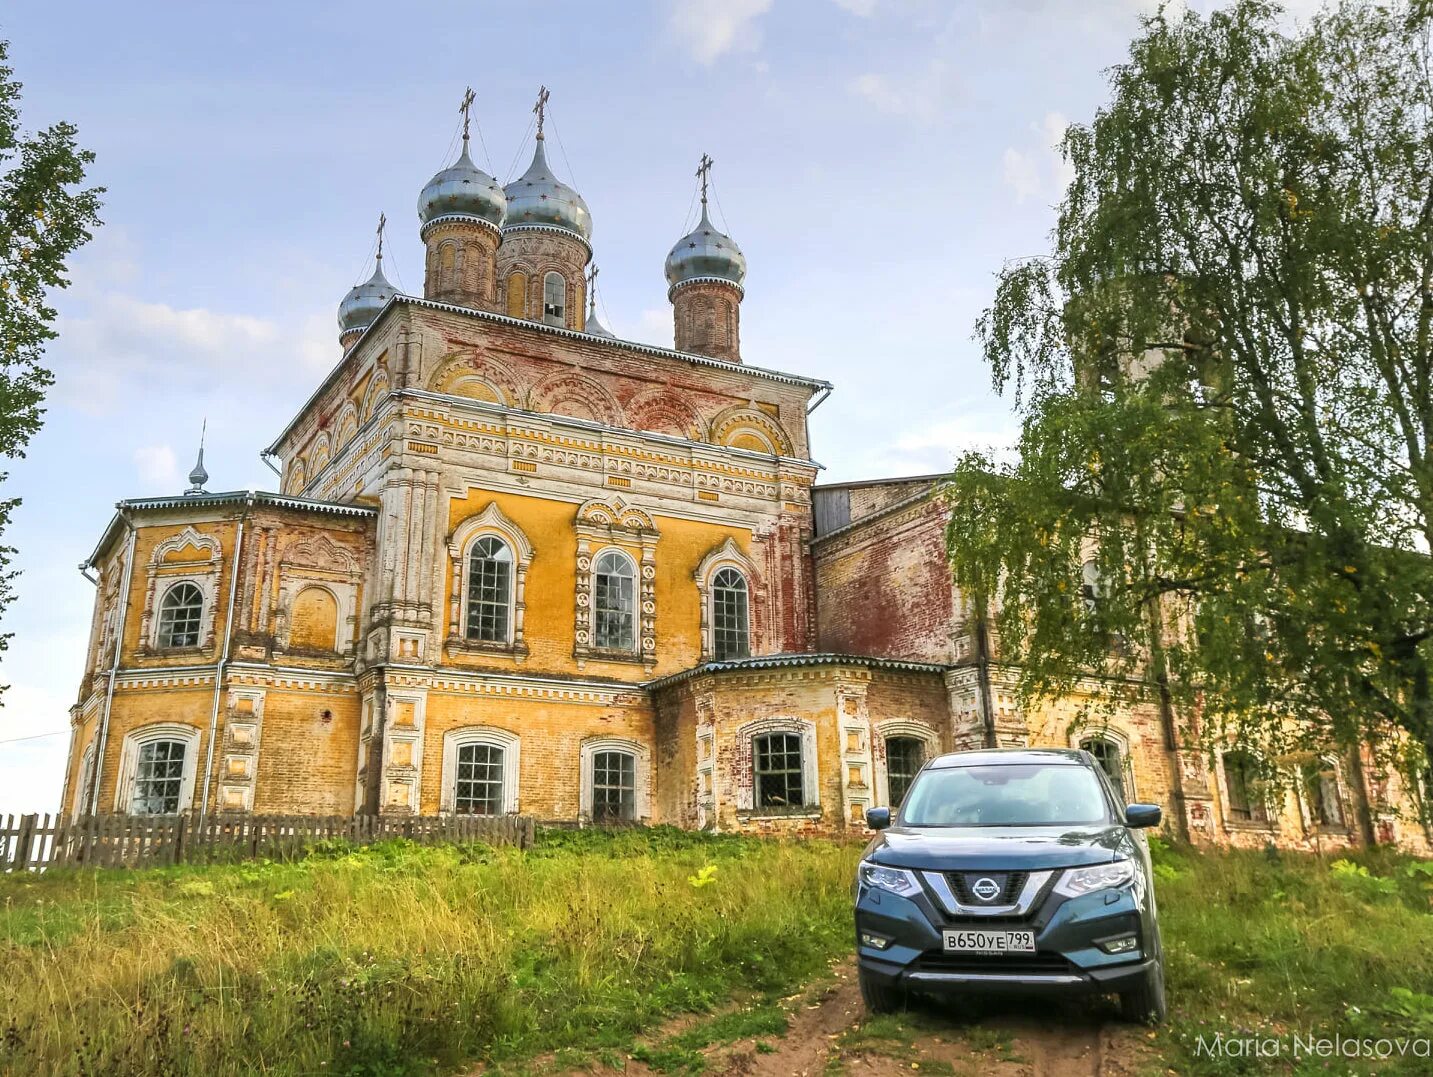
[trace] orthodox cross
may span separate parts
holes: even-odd
[[[550,96],[549,92],[545,86],[541,86],[533,111],[537,118],[537,126],[536,137],[541,140],[544,136],[543,131],[546,106]]]
[[[469,140],[469,131],[471,107],[475,99],[475,94],[471,87],[468,86],[462,99],[459,110],[463,117],[463,138],[465,149]]]
[[[701,187],[701,200],[704,206],[707,202],[709,174],[714,163],[710,156],[704,153],[702,157],[698,168],[695,174],[699,178]]]
[[[599,272],[597,265],[593,263],[588,270],[586,275],[589,307],[589,316],[595,309],[595,284],[597,276]]]
[[[381,263],[383,255],[383,249],[384,233],[386,225],[386,215],[381,212],[376,232],[377,236],[377,249],[376,260]]]

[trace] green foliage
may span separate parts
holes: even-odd
[[[1109,706],[1166,692],[1175,707],[1200,710],[1204,735],[1245,737],[1276,754],[1368,738],[1391,754],[1401,728],[1420,750],[1401,762],[1419,770],[1433,727],[1433,459],[1433,256],[1427,241],[1433,197],[1433,81],[1428,80],[1430,6],[1346,1],[1293,36],[1282,31],[1273,3],[1240,0],[1207,16],[1151,17],[1125,63],[1110,70],[1110,99],[1088,126],[1071,126],[1062,145],[1073,170],[1049,256],[1006,267],[977,331],[998,388],[1014,388],[1023,423],[1016,460],[1001,464],[987,454],[967,454],[950,477],[949,551],[958,583],[992,618],[1026,700],[1067,693],[1090,672],[1106,676]]]
[[[782,1032],[785,1019],[772,1002],[819,973],[850,945],[850,884],[860,850],[821,841],[784,844],[656,829],[614,832],[543,831],[534,850],[385,842],[359,848],[336,843],[302,861],[0,877],[0,1072],[152,1074],[324,1073],[389,1075],[445,1072],[472,1061],[520,1069],[540,1053],[619,1059],[634,1052],[637,1038],[672,1013],[711,1011],[739,994],[748,1004],[643,1050],[669,1052],[663,1065],[690,1072],[705,1045]],[[719,864],[699,889],[688,880]]]
[[[8,43],[0,39],[0,457],[23,456],[25,447],[41,425],[43,397],[54,377],[42,364],[44,345],[56,335],[52,327],[57,312],[46,301],[50,289],[66,287],[65,262],[91,236],[90,229],[97,226],[100,188],[78,189],[94,156],[75,145],[76,127],[62,121],[28,136],[20,130],[20,86],[8,64]],[[12,550],[0,544],[0,613],[11,602],[14,573],[6,570]],[[0,535],[18,503],[17,499],[0,499]],[[7,647],[8,635],[0,635],[0,653]]]

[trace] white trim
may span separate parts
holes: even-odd
[[[1350,830],[1349,813],[1349,801],[1340,763],[1336,756],[1318,752],[1312,759],[1300,764],[1296,770],[1296,799],[1305,831],[1339,834]],[[1326,824],[1313,817],[1313,807],[1308,800],[1308,792],[1304,778],[1304,767],[1313,764],[1319,767],[1319,772],[1328,771],[1333,775],[1335,795],[1342,822],[1334,824]]]
[[[158,543],[151,552],[146,568],[146,592],[141,619],[140,637],[142,646],[151,651],[165,653],[207,650],[213,646],[218,588],[222,559],[221,543],[215,538],[187,526],[183,530]],[[180,582],[191,582],[200,590],[203,604],[201,610],[199,640],[194,647],[161,647],[159,641],[160,607],[164,597]],[[208,553],[206,560],[165,562],[166,555],[191,547],[200,553]]]
[[[922,765],[942,753],[939,732],[921,723],[905,719],[888,719],[874,724],[874,738],[876,742],[873,746],[876,805],[895,807],[891,802],[889,791],[889,777],[886,741],[892,737],[906,737],[920,740],[924,746]]]
[[[592,651],[598,655],[638,655],[641,643],[641,576],[636,560],[629,551],[617,546],[604,546],[591,555],[592,600],[588,609],[588,621]],[[630,647],[615,647],[603,645],[597,638],[596,623],[596,579],[599,573],[598,564],[606,554],[616,554],[628,565],[632,582],[632,643]]]
[[[756,595],[754,567],[732,537],[728,536],[725,541],[708,552],[699,564],[693,575],[698,590],[700,603],[701,662],[715,660],[713,591],[712,584],[715,574],[724,568],[734,569],[742,576],[746,584],[747,602],[747,645],[748,657],[755,651],[753,626]]]
[[[1131,737],[1123,731],[1108,725],[1085,725],[1072,730],[1070,737],[1070,746],[1085,751],[1084,743],[1095,740],[1103,740],[1113,745],[1119,753],[1123,787],[1126,803],[1139,803],[1136,785],[1135,772],[1131,750]]]
[[[1253,749],[1236,745],[1224,745],[1216,748],[1216,765],[1213,769],[1218,794],[1222,827],[1226,832],[1232,830],[1277,831],[1280,812],[1279,802],[1271,795],[1273,791],[1255,774],[1255,783],[1262,788],[1246,789],[1251,809],[1258,803],[1262,803],[1266,818],[1262,820],[1254,818],[1247,820],[1232,818],[1225,763],[1225,757],[1229,754],[1245,754],[1257,763],[1263,762],[1264,754]]]
[[[472,744],[484,744],[499,748],[503,753],[503,766],[502,809],[504,814],[516,814],[519,808],[520,754],[520,739],[517,734],[493,727],[472,726],[447,731],[444,736],[440,811],[454,814],[456,798],[456,773],[459,748]]]
[[[96,746],[96,742],[92,739],[82,752],[81,769],[75,797],[72,802],[71,811],[72,816],[77,817],[85,814],[84,807],[89,801],[93,783],[93,768]]]
[[[496,501],[492,501],[480,512],[466,519],[455,528],[448,542],[452,584],[448,624],[448,640],[455,645],[493,648],[511,648],[520,655],[525,655],[525,595],[527,572],[536,553],[524,531],[503,512]],[[495,536],[507,545],[512,556],[513,570],[508,599],[509,610],[507,640],[503,644],[469,639],[466,634],[469,596],[469,563],[472,544],[484,536]]]
[[[114,811],[123,814],[133,814],[132,803],[140,749],[146,744],[157,741],[179,741],[185,746],[184,767],[178,803],[178,812],[182,813],[192,809],[201,730],[197,727],[178,723],[155,723],[132,730],[125,735],[121,749],[121,765],[115,790]]]
[[[739,773],[746,781],[738,780],[736,792],[736,811],[758,815],[763,812],[763,808],[755,804],[755,777],[754,738],[771,733],[794,733],[801,737],[803,798],[805,807],[815,812],[820,810],[820,795],[816,727],[812,720],[794,716],[782,716],[756,719],[739,726],[735,732]],[[792,814],[793,810],[778,812],[772,814]]]
[[[651,786],[650,753],[645,745],[633,739],[608,736],[595,736],[584,739],[580,748],[580,819],[586,823],[592,820],[594,797],[593,764],[596,753],[619,752],[632,756],[634,760],[634,822],[647,822],[651,817]]]

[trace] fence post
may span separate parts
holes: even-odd
[[[16,854],[14,860],[15,871],[24,871],[29,867],[33,837],[38,820],[38,814],[21,815],[18,834],[16,841]]]

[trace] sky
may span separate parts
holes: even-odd
[[[335,307],[349,286],[369,275],[377,215],[388,214],[385,270],[401,291],[422,293],[416,198],[428,178],[455,157],[463,88],[474,88],[478,164],[507,182],[531,159],[531,108],[540,83],[550,88],[549,161],[591,206],[602,321],[620,337],[671,347],[673,326],[661,268],[668,249],[694,223],[694,170],[703,152],[714,157],[715,220],[740,243],[750,263],[741,323],[746,362],[830,380],[837,390],[811,417],[812,448],[826,482],[943,471],[961,449],[1008,444],[1018,426],[1009,402],[994,394],[972,330],[1004,261],[1045,253],[1067,171],[1055,148],[1068,122],[1088,122],[1107,95],[1106,70],[1121,60],[1152,0],[547,0],[543,3],[113,3],[7,0],[0,24],[22,92],[22,121],[31,130],[63,118],[77,124],[104,194],[103,226],[72,262],[72,286],[54,297],[61,316],[47,358],[56,375],[43,429],[0,486],[0,496],[23,498],[3,541],[17,548],[17,596],[0,626],[13,634],[0,674],[0,812],[56,811],[94,595],[80,571],[119,499],[181,492],[206,418],[209,490],[277,488],[259,455],[339,358]]]

